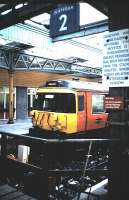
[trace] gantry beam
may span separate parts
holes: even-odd
[[[40,48],[44,48],[48,45],[45,44],[48,43],[49,45],[50,40],[49,35],[49,31],[48,31],[41,29],[38,28],[31,25],[25,24],[19,24],[21,23],[14,25],[0,31],[1,38],[5,39],[6,40],[13,41]],[[64,36],[56,37],[57,38],[52,40],[54,41],[68,39],[75,37],[81,37],[90,35],[103,32],[108,31],[108,20],[102,20],[102,21],[91,23],[86,25],[80,26],[80,31],[77,32],[72,34],[68,34]],[[44,37],[45,39],[43,40],[42,38]],[[26,34],[26,37],[23,36]],[[36,41],[41,41],[39,42]],[[86,44],[85,45],[86,47]]]
[[[51,59],[37,56],[27,54],[19,53],[15,52],[15,54],[13,64],[13,70],[21,70],[34,71],[47,72],[61,74],[67,74],[82,75],[82,77],[91,77],[95,78],[97,77],[101,77],[102,73],[102,70],[98,68],[94,68],[82,65],[76,64],[78,63],[71,64],[71,63],[58,60]],[[2,50],[0,50],[0,68],[9,69],[9,64],[8,51]],[[14,51],[13,54],[14,56]]]
[[[91,23],[86,25],[80,26],[80,31],[74,33],[61,36],[57,37],[52,39],[53,42],[62,40],[66,40],[68,39],[82,37],[90,35],[104,32],[109,30],[108,25],[108,20],[102,20],[102,21]]]

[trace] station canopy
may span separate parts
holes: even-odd
[[[76,37],[64,41],[52,42],[50,38],[47,48],[42,49],[38,48],[31,48],[25,52],[30,53],[34,55],[44,56],[45,57],[62,61],[67,62],[71,64],[76,63],[80,65],[97,68],[102,68],[102,41],[103,33],[95,34],[87,36],[85,33],[80,37]],[[1,29],[6,28],[14,24],[21,23],[29,25],[41,30],[41,29],[45,32],[47,37],[49,37],[50,25],[50,10],[57,7],[58,1],[53,1],[53,3],[46,1],[48,3],[44,3],[32,0],[28,1],[12,0],[11,2],[7,3],[0,4],[0,25]],[[103,21],[108,19],[108,10],[107,5],[99,1],[96,3],[93,1],[89,4],[85,2],[80,3],[80,27],[84,27],[88,25]],[[14,40],[12,44],[17,44]],[[62,1],[63,3],[66,1]],[[77,1],[72,1],[75,2]]]

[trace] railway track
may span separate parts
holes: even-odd
[[[85,169],[85,163],[83,162],[77,162],[71,163],[71,165],[64,166],[64,169],[61,170],[57,169],[53,170],[49,170],[50,176],[54,175],[57,177],[61,176],[60,181],[49,194],[49,199],[62,200],[66,200],[64,199],[71,200],[75,200],[88,199],[88,195],[90,195],[90,192],[94,191],[94,195],[95,195],[95,188],[99,191],[101,187],[101,193],[102,191],[102,187],[104,187],[105,181],[103,180],[107,180],[107,176],[105,174],[105,172],[109,170],[107,170],[108,157],[101,157],[101,159],[97,160],[96,159],[90,160],[88,164],[87,169]],[[106,181],[106,187],[108,182],[109,181]],[[92,193],[93,196],[93,192]]]

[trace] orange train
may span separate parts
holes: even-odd
[[[90,82],[75,81],[63,80],[54,80],[52,81],[48,81],[44,86],[39,88],[37,92],[36,98],[34,102],[34,108],[32,111],[32,117],[33,129],[41,131],[39,132],[45,133],[45,130],[51,134],[55,132],[60,132],[58,133],[67,135],[80,133],[86,133],[91,130],[94,130],[104,128],[106,125],[108,115],[105,111],[104,106],[104,98],[108,91],[103,89],[102,84],[98,83]]]

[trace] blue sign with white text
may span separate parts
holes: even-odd
[[[60,6],[56,9],[55,9],[51,12],[50,25],[50,37],[52,38],[63,35],[73,33],[79,31],[80,27],[80,9],[79,4],[66,4],[62,6]]]

